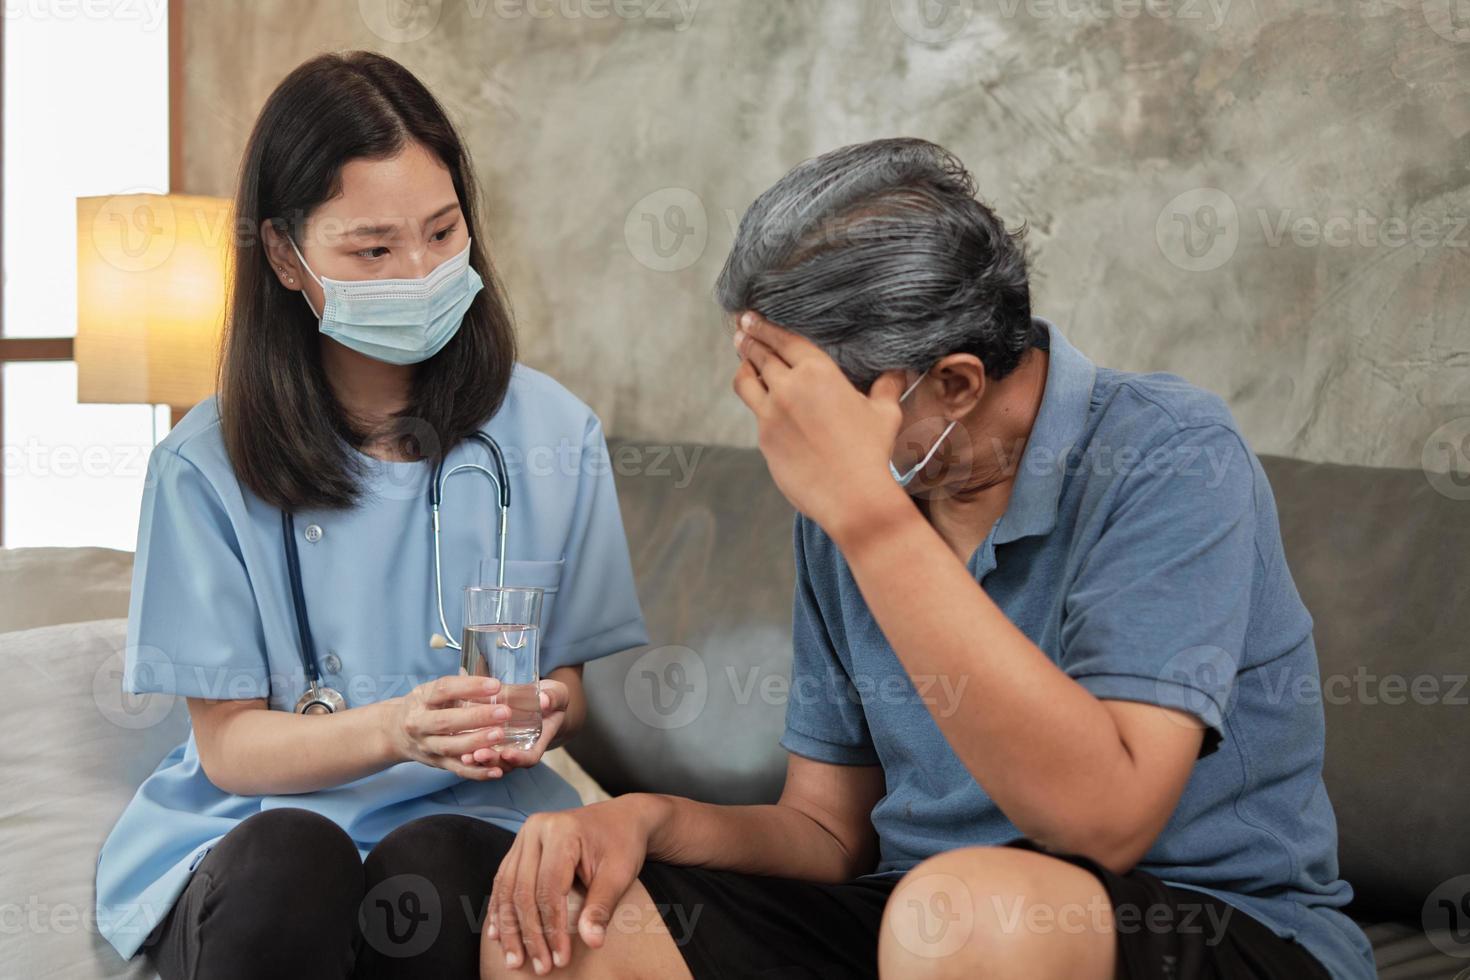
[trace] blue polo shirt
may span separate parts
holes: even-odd
[[[1138,867],[1173,885],[1208,892],[1304,946],[1336,977],[1374,977],[1371,945],[1341,909],[1353,893],[1338,875],[1336,822],[1323,783],[1324,724],[1311,620],[1287,570],[1271,488],[1222,399],[1169,374],[1136,374],[1097,368],[1050,323],[1037,319],[1051,351],[1043,399],[1006,510],[966,565],[992,600],[1064,672],[1099,698],[1152,703],[1189,712],[1207,725],[1204,746],[1174,815]],[[984,692],[965,689],[966,678],[910,677],[883,636],[838,548],[814,522],[798,516],[794,534],[797,577],[792,685],[782,745],[793,753],[828,763],[883,766],[887,792],[871,813],[880,844],[879,875],[899,875],[935,853],[966,846],[1002,844],[1021,835],[951,750],[929,709],[983,711]]]

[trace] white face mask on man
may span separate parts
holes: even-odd
[[[919,472],[927,465],[959,420],[951,420],[939,437],[919,462],[908,470],[901,473],[890,459],[889,465],[891,474],[901,487],[907,487]],[[928,372],[924,372],[903,392],[899,400],[900,405],[926,376]]]

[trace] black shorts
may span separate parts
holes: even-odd
[[[900,876],[862,878],[832,884],[647,862],[639,876],[652,897],[695,980],[730,980],[753,977],[782,978],[876,977],[879,928],[886,903]],[[1269,928],[1240,910],[1202,892],[1172,886],[1138,869],[1121,876],[1083,856],[1045,852],[1093,873],[1101,881],[1113,908],[1120,974],[1128,980],[1238,978],[1257,980],[1331,980],[1324,967],[1296,942],[1276,936]],[[1039,847],[1024,839],[1006,845],[1039,851]]]

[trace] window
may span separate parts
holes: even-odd
[[[128,549],[134,547],[147,452],[167,430],[169,412],[147,405],[78,405],[70,339],[76,332],[76,197],[140,191],[167,192],[169,185],[169,36],[166,4],[103,3],[97,4],[7,4],[0,31],[3,36],[3,124],[0,245],[4,282],[0,309],[0,433],[4,450],[0,487],[0,545],[19,546],[91,544]]]

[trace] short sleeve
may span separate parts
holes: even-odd
[[[639,603],[607,445],[600,422],[593,416],[584,435],[578,472],[578,484],[568,538],[563,550],[564,564],[553,614],[544,631],[541,654],[543,675],[558,667],[574,665],[649,642]]]
[[[794,523],[795,585],[793,608],[793,661],[785,731],[779,743],[791,753],[818,761],[844,765],[877,765],[879,761],[869,732],[860,697],[845,665],[840,661],[818,604],[803,538],[803,518],[798,514]],[[835,568],[825,568],[820,574],[835,574]]]
[[[1214,751],[1224,734],[1224,721],[1247,638],[1257,562],[1255,459],[1236,433],[1221,423],[1180,430],[1146,453],[1125,476],[1102,533],[1067,592],[1061,639],[1061,667],[1098,698],[1150,703],[1191,713],[1208,727],[1201,755]]]
[[[261,622],[235,530],[218,492],[195,464],[161,445],[150,453],[133,570],[123,684],[126,693],[162,692],[219,700],[267,698],[271,690]]]

